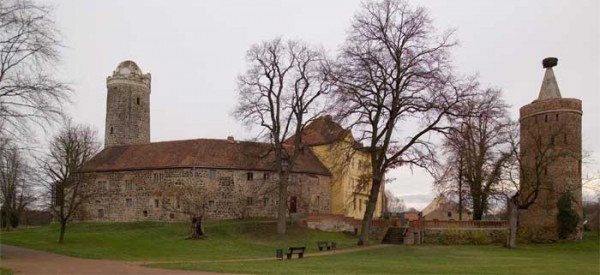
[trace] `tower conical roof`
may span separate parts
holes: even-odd
[[[554,99],[558,98],[562,98],[560,92],[554,73],[552,67],[556,66],[558,59],[550,57],[552,58],[547,58],[543,60],[543,65],[546,70],[538,98],[538,100]]]

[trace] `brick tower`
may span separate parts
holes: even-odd
[[[551,240],[558,240],[557,217],[558,211],[557,204],[558,198],[567,188],[574,192],[577,213],[582,217],[581,163],[582,141],[581,129],[582,107],[581,99],[562,98],[552,68],[557,65],[558,58],[545,58],[542,63],[546,70],[538,98],[531,103],[520,108],[520,124],[521,156],[523,168],[521,176],[521,183],[524,191],[520,194],[523,201],[525,196],[531,195],[537,183],[541,183],[535,203],[520,213],[520,227],[542,239]]]
[[[150,143],[150,106],[151,78],[150,74],[143,74],[137,64],[132,61],[123,61],[118,66],[111,76],[107,77],[107,102],[105,138],[105,147],[120,145]]]

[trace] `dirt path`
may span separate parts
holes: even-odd
[[[140,266],[140,263],[134,262],[107,260],[100,260],[84,259],[65,256],[34,250],[2,244],[0,248],[0,252],[3,257],[0,263],[0,266],[11,270],[16,273],[23,274],[216,274],[218,273],[192,272],[148,268]]]
[[[175,261],[138,261],[134,262],[110,260],[98,260],[77,258],[2,244],[0,248],[0,253],[3,257],[0,262],[0,266],[11,270],[16,273],[23,274],[217,274],[219,273],[201,272],[194,272],[149,268],[143,267],[142,264],[157,263],[184,262],[206,263],[227,262],[274,261],[274,257],[223,260]],[[334,255],[381,248],[388,245],[375,245],[373,246],[352,248],[339,250],[335,250],[306,254],[305,258]]]
[[[390,245],[384,244],[380,244],[378,245],[366,246],[360,247],[350,248],[338,250],[332,250],[326,251],[307,254],[304,255],[304,258],[318,257],[349,253],[383,248]],[[215,263],[224,262],[222,263],[231,262],[242,262],[265,261],[271,261],[278,260],[274,257],[265,257],[263,258],[254,258],[238,259],[216,260],[198,260],[192,261],[188,260],[176,261],[150,261],[140,262],[140,264],[161,263],[183,262],[204,263]],[[297,256],[295,253],[292,260],[296,260]]]

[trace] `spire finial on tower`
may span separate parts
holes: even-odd
[[[554,57],[550,57],[543,59],[542,64],[546,70],[540,91],[538,98],[538,100],[542,100],[558,98],[562,98],[558,86],[556,79],[554,75],[552,67],[557,66],[558,59]]]

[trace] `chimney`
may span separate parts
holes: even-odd
[[[227,139],[230,143],[234,143],[235,141],[234,137],[232,136],[228,136]]]

